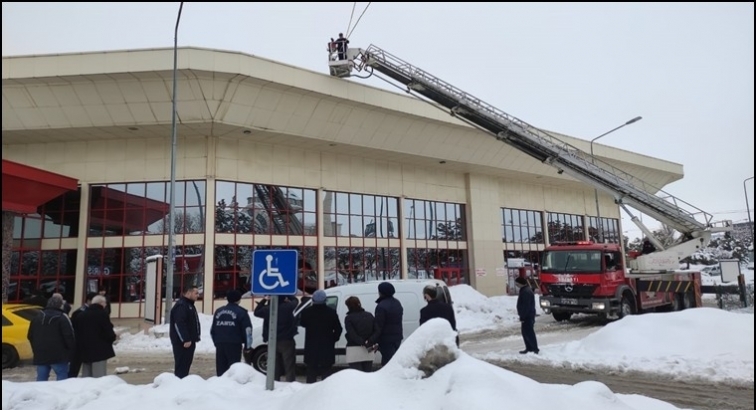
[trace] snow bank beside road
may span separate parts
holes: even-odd
[[[116,353],[123,352],[170,352],[172,349],[169,334],[169,324],[165,324],[152,327],[145,333],[138,333],[134,334],[122,333],[115,347]],[[215,347],[210,336],[210,332],[213,316],[199,313],[199,317],[201,329],[201,340],[197,344],[196,353],[215,353]],[[262,326],[263,322],[262,319],[256,318],[249,312],[253,327]]]
[[[642,396],[614,394],[606,385],[598,382],[582,382],[574,386],[545,384],[475,359],[459,351],[454,344],[455,334],[444,319],[434,319],[425,324],[402,344],[393,361],[385,368],[373,373],[365,373],[350,369],[339,371],[320,383],[308,384],[278,382],[274,391],[265,391],[265,376],[246,364],[236,363],[222,377],[212,377],[206,380],[194,375],[179,379],[167,372],[157,376],[151,385],[129,385],[117,376],[69,379],[58,382],[29,382],[21,383],[2,381],[2,410],[68,409],[95,410],[131,410],[136,406],[143,410],[199,410],[248,407],[252,403],[254,407],[275,410],[293,409],[324,410],[353,409],[356,405],[362,410],[378,410],[403,408],[417,410],[459,410],[505,408],[509,409],[552,410],[557,397],[559,409],[602,410],[676,410],[671,404]],[[428,352],[449,351],[453,360],[431,374],[421,370],[429,357]]]
[[[514,360],[579,368],[596,368],[623,371],[638,371],[664,374],[679,379],[705,379],[715,381],[746,383],[754,381],[754,317],[752,313],[735,313],[709,308],[697,308],[673,313],[654,313],[627,317],[609,324],[579,341],[541,346],[541,354],[523,356],[509,352],[491,353],[482,356],[487,360]]]

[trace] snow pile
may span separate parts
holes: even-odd
[[[462,333],[468,333],[490,329],[520,325],[516,310],[517,296],[503,296],[487,297],[468,285],[456,285],[449,288],[454,306],[458,330]],[[538,295],[536,295],[536,306],[540,305]]]
[[[130,410],[136,406],[143,410],[202,410],[222,408],[241,408],[251,406],[271,410],[305,409],[314,410],[333,410],[359,408],[363,410],[407,409],[420,410],[459,410],[497,408],[541,410],[552,410],[557,396],[560,409],[601,410],[675,410],[675,406],[642,396],[615,394],[600,382],[583,382],[574,386],[541,384],[531,379],[475,359],[459,351],[453,343],[455,335],[448,324],[441,320],[432,320],[422,326],[405,341],[396,356],[396,362],[374,373],[364,373],[349,369],[339,371],[324,381],[308,385],[297,383],[277,383],[274,392],[265,391],[265,377],[246,364],[236,363],[224,376],[205,379],[193,375],[180,380],[168,372],[157,376],[151,385],[129,385],[116,376],[68,379],[63,381],[15,383],[3,380],[2,410],[69,409],[94,410]],[[452,353],[451,360],[430,375],[419,371],[428,353],[441,349]]]
[[[541,346],[540,355],[523,356],[511,353],[488,353],[485,359],[529,361],[537,363],[576,368],[588,368],[619,371],[638,371],[664,374],[679,379],[702,379],[735,383],[754,384],[754,317],[752,313],[736,313],[710,308],[697,308],[673,313],[653,313],[627,317],[612,323],[578,341],[553,345]]]
[[[163,324],[149,328],[146,332],[142,332],[134,334],[122,333],[115,347],[116,353],[121,352],[162,352],[171,351],[172,348],[169,336],[169,324]],[[200,342],[197,342],[196,353],[215,353],[215,348],[210,333],[213,316],[200,313],[199,318],[201,329]],[[255,317],[250,313],[253,328],[257,326],[262,327],[263,320]]]

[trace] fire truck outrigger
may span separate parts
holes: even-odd
[[[406,87],[406,92],[424,97],[453,116],[536,159],[555,168],[558,174],[564,173],[610,195],[655,246],[656,252],[626,258],[619,244],[583,242],[553,244],[546,249],[540,273],[541,307],[547,313],[552,313],[556,320],[567,320],[574,312],[595,313],[622,317],[645,310],[664,308],[673,310],[701,305],[700,290],[700,273],[679,272],[679,261],[708,245],[713,233],[733,230],[730,221],[714,223],[711,215],[565,142],[546,132],[518,119],[371,44],[367,49],[348,48],[345,60],[329,59],[330,75],[342,78],[353,76],[354,70],[372,75],[377,72]],[[666,247],[654,237],[651,231],[629,210],[628,205],[682,233],[676,243]]]

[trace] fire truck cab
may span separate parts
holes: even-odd
[[[680,310],[701,305],[700,292],[700,272],[670,272],[662,273],[630,274],[624,265],[621,249],[618,244],[600,244],[589,241],[555,243],[545,249],[540,274],[540,289],[542,293],[540,305],[545,314],[552,314],[556,321],[568,320],[575,313],[597,314],[608,317],[621,317],[645,311],[658,310]]]

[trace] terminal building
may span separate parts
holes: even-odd
[[[451,285],[469,284],[488,296],[507,292],[508,259],[537,264],[540,252],[551,242],[595,239],[600,225],[606,242],[622,241],[619,209],[608,195],[599,194],[601,222],[598,218],[593,189],[414,98],[249,55],[198,48],[180,48],[178,54],[176,200],[174,294],[190,283],[201,287],[198,309],[207,314],[225,302],[225,293],[232,289],[248,291],[253,249],[297,249],[300,257],[298,287],[305,292],[355,282],[405,278],[439,278]],[[112,302],[113,317],[144,317],[145,257],[167,254],[170,187],[173,49],[142,50],[8,57],[2,58],[3,257],[4,291],[9,302],[19,302],[35,292],[61,292],[74,306],[82,303],[87,292],[104,289]],[[594,143],[596,157],[660,188],[683,177],[682,165]],[[555,133],[558,138],[587,151],[588,141]]]

